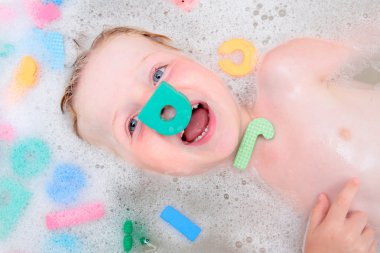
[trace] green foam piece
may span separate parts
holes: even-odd
[[[123,247],[125,252],[130,252],[133,246],[133,239],[131,235],[125,235],[123,241]]]
[[[237,168],[243,170],[247,168],[249,162],[258,136],[261,135],[266,139],[271,139],[274,137],[275,131],[273,126],[271,122],[264,118],[257,118],[250,122],[245,132],[243,139],[241,143],[233,164]]]
[[[0,240],[5,239],[12,231],[18,220],[21,216],[24,210],[29,202],[31,195],[31,193],[18,183],[12,180],[5,178],[0,178]]]
[[[40,173],[45,169],[46,169],[50,161],[50,152],[48,146],[42,140],[34,138],[24,139],[18,142],[13,146],[11,156],[11,166],[15,173],[20,176],[24,178],[30,178]]]
[[[157,88],[151,97],[142,109],[138,116],[138,117],[144,124],[153,129],[159,133],[163,135],[174,135],[179,133],[186,128],[190,121],[192,113],[192,109],[191,105],[186,96],[181,93],[177,91],[167,82],[163,81]],[[161,114],[162,111],[165,106],[172,106],[175,110],[175,116],[171,119],[168,120],[162,119]]]
[[[128,235],[132,234],[133,230],[133,222],[130,220],[126,220],[123,227],[123,230],[126,235]]]

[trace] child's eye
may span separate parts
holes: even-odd
[[[128,125],[128,129],[131,136],[132,136],[134,131],[135,131],[136,127],[137,127],[138,121],[136,118],[132,118],[129,122]]]
[[[154,72],[152,77],[154,85],[157,84],[162,77],[166,68],[166,66],[162,66],[162,67],[156,69]]]

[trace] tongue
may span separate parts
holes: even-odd
[[[206,109],[202,108],[198,108],[198,109],[193,110],[191,119],[188,125],[185,129],[183,137],[183,139],[187,141],[188,142],[192,142],[197,137],[202,134],[207,125],[209,120],[208,117],[208,112]]]

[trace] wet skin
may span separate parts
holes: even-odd
[[[265,117],[272,122],[276,130],[275,138],[270,141],[258,140],[247,173],[257,173],[267,184],[293,202],[298,211],[305,212],[310,210],[318,193],[325,192],[333,198],[346,180],[355,176],[361,180],[361,188],[352,207],[369,213],[370,222],[378,231],[380,226],[380,155],[380,124],[377,110],[380,106],[380,92],[369,86],[342,80],[329,81],[329,77],[356,55],[349,47],[332,42],[310,39],[300,39],[291,41],[273,49],[263,56],[257,67],[257,99],[252,112],[238,105],[224,84],[215,74],[180,52],[164,47],[145,38],[133,35],[112,37],[92,52],[82,75],[74,100],[74,106],[78,113],[79,134],[88,142],[111,150],[121,157],[143,168],[161,173],[177,175],[191,175],[204,172],[217,166],[231,165],[246,127],[251,120],[257,117]],[[209,131],[203,139],[190,145],[183,142],[179,136],[163,136],[137,121],[136,127],[131,132],[131,122],[163,79],[189,98],[191,104],[206,103],[209,108]],[[159,81],[152,81],[152,77],[161,66],[164,73]]]
[[[296,39],[288,42],[268,52],[262,59],[257,71],[258,95],[254,110],[254,115],[265,117],[272,121],[276,129],[276,137],[271,141],[263,141],[258,144],[253,153],[251,164],[258,172],[261,178],[272,187],[295,203],[296,209],[309,212],[316,196],[323,191],[333,198],[349,177],[358,177],[361,182],[361,188],[353,204],[353,209],[368,212],[371,223],[376,230],[380,229],[380,156],[380,119],[378,112],[380,105],[380,91],[369,85],[337,78],[332,81],[330,77],[346,64],[354,60],[359,54],[347,46],[333,42],[310,39]]]

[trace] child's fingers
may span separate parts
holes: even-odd
[[[332,203],[331,207],[327,214],[326,219],[334,223],[338,222],[343,223],[346,218],[348,212],[350,208],[352,201],[354,198],[358,190],[359,186],[359,180],[357,179],[352,179],[350,180],[349,180],[341,191],[338,195],[334,203]]]
[[[368,214],[364,212],[358,211],[354,211],[356,212],[350,212],[347,216],[346,226],[348,226],[354,235],[361,235],[366,227],[368,222]]]
[[[322,194],[319,195],[317,202],[312,211],[310,216],[309,221],[308,230],[311,231],[312,231],[322,222],[326,215],[329,207],[329,201],[326,195],[322,193]]]
[[[361,236],[361,241],[362,241],[364,245],[366,245],[369,250],[370,253],[372,249],[374,246],[376,250],[376,246],[375,237],[374,239],[375,234],[373,229],[369,227],[365,227]]]

